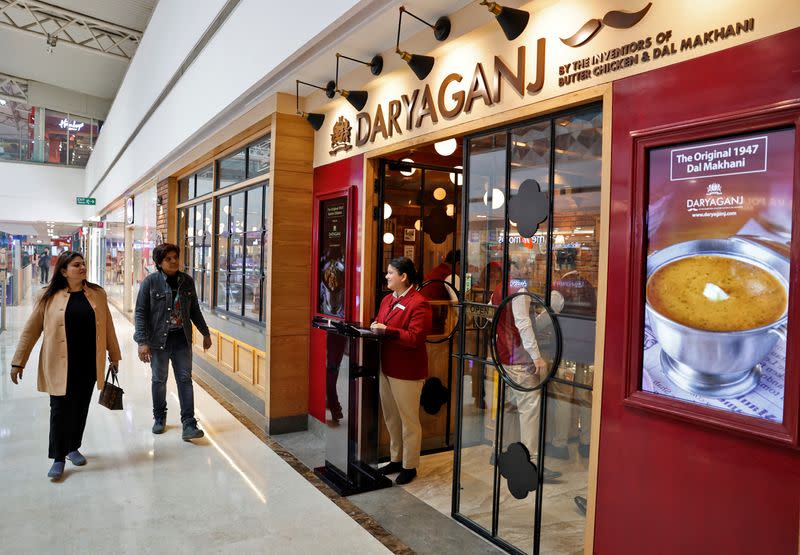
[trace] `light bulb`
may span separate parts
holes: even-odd
[[[394,241],[394,236],[392,233],[388,232],[383,234],[383,242],[386,244],[392,244]]]
[[[391,217],[392,213],[392,209],[390,205],[388,203],[384,203],[383,215],[383,219],[387,219]]]
[[[412,168],[408,170],[402,170],[399,172],[403,175],[408,177],[413,175],[415,173],[416,169],[417,168]],[[401,160],[401,162],[405,162],[411,164],[415,163],[412,159],[408,158],[405,158]]]
[[[446,191],[443,187],[438,187],[433,191],[433,195],[435,199],[440,201],[445,199],[446,197]]]
[[[504,194],[501,190],[497,188],[493,188],[492,193],[492,209],[497,209],[501,208],[504,204],[505,199]],[[487,191],[484,195],[483,199],[486,206],[490,205],[488,200],[489,192]]]
[[[454,153],[457,147],[457,142],[455,138],[452,138],[447,140],[441,141],[434,144],[434,147],[437,153],[442,156],[448,156]]]
[[[463,182],[463,177],[461,173],[451,172],[449,175],[450,182],[456,185],[461,186]],[[454,167],[454,169],[464,169],[459,165]]]

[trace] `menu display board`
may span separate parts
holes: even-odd
[[[647,249],[641,390],[778,423],[783,420],[789,292],[794,163],[794,129],[787,128],[657,148],[649,150],[649,195],[647,201]]]
[[[318,274],[319,278],[317,311],[323,314],[343,318],[345,314],[345,255],[347,243],[347,196],[320,201],[320,220],[319,263]]]

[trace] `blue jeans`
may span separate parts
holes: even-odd
[[[164,422],[166,418],[167,406],[166,398],[168,370],[169,362],[172,361],[173,373],[176,381],[181,411],[181,422],[185,425],[190,424],[197,425],[194,416],[194,402],[192,378],[192,350],[182,330],[178,330],[169,334],[164,349],[151,349],[152,386],[153,414],[155,420]]]

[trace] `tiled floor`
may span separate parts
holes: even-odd
[[[195,387],[196,413],[207,437],[192,444],[181,441],[177,395],[170,376],[168,430],[162,437],[151,434],[150,368],[137,360],[131,324],[112,308],[123,353],[120,377],[125,393],[125,411],[113,413],[96,404],[95,392],[82,448],[89,464],[79,468],[68,462],[63,481],[55,484],[45,477],[50,464],[47,455],[49,404],[47,395],[36,391],[36,364],[39,348],[33,353],[21,385],[14,386],[7,377],[17,338],[30,310],[30,303],[8,309],[8,330],[0,335],[0,363],[3,373],[0,382],[0,486],[4,509],[0,519],[2,553],[101,553],[386,553],[387,549],[277,455],[199,387]]]

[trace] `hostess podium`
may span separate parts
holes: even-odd
[[[312,324],[326,333],[326,417],[325,440],[325,465],[313,470],[319,477],[341,495],[350,495],[392,486],[391,480],[378,473],[379,400],[380,344],[382,337],[364,328],[336,320],[316,318]]]

